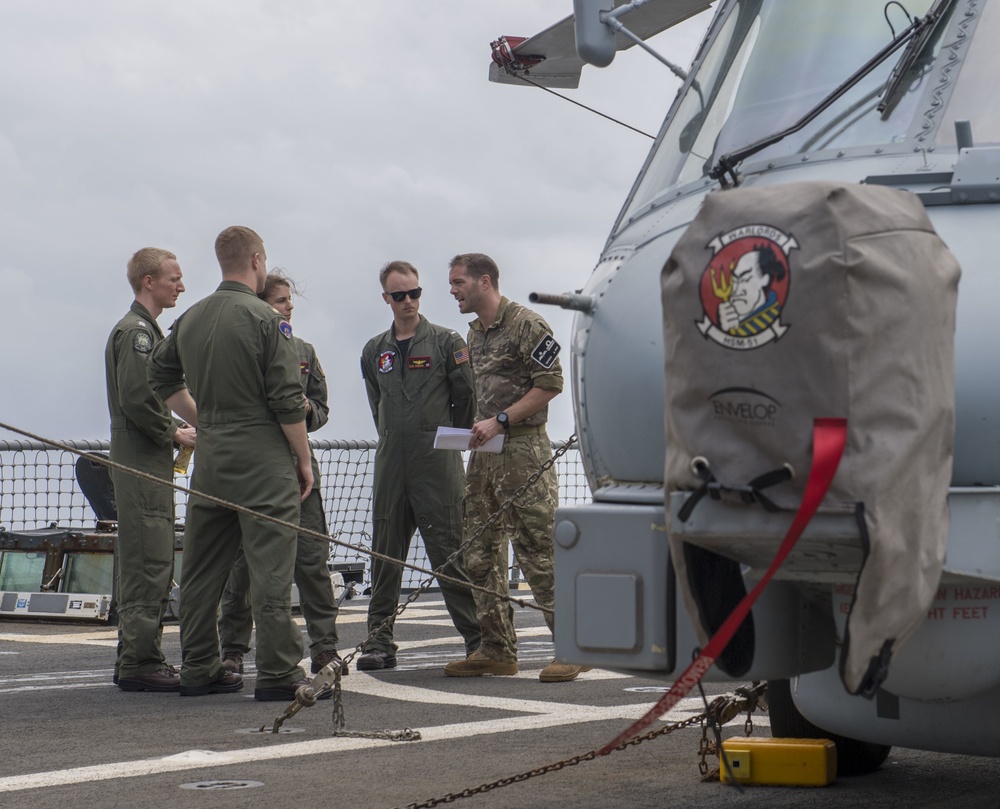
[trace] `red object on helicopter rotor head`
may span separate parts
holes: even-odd
[[[528,39],[524,37],[515,37],[501,36],[496,41],[491,42],[492,58],[497,65],[507,72],[523,71],[544,61],[545,56],[530,56],[514,55],[514,50]]]

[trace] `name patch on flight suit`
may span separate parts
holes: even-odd
[[[431,358],[428,356],[424,356],[420,357],[409,357],[407,367],[409,369],[420,369],[418,370],[429,369],[431,366]]]
[[[378,369],[379,373],[390,373],[394,368],[395,351],[384,351],[379,355],[378,362]]]
[[[302,375],[308,375],[310,372],[310,364],[306,361],[300,361],[300,370]]]
[[[554,363],[562,347],[557,343],[552,335],[546,334],[541,339],[531,353],[531,357],[540,365],[546,369],[550,369]]]
[[[290,323],[286,320],[282,320],[279,324],[279,330],[282,335],[287,339],[291,339],[292,335],[292,327]]]
[[[134,350],[140,353],[149,353],[152,349],[153,345],[151,336],[147,332],[139,331],[135,333],[133,340],[133,346]]]

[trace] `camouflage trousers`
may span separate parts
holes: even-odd
[[[512,547],[515,559],[526,579],[538,604],[551,610],[554,606],[553,520],[558,499],[558,478],[554,465],[519,497],[494,525],[489,528],[465,551],[464,558],[467,573],[474,584],[504,593],[509,591],[508,546]],[[464,536],[468,539],[533,474],[551,457],[551,444],[546,434],[509,437],[502,454],[472,452],[467,472],[463,519]],[[513,622],[513,608],[509,603],[477,591],[473,594],[482,631],[481,651],[494,660],[512,662],[517,660],[517,640]],[[546,620],[551,631],[554,626],[553,616],[547,613]]]

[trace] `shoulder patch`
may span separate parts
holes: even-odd
[[[544,368],[548,369],[552,367],[561,349],[561,347],[551,334],[545,334],[540,340],[531,353],[532,359]]]
[[[454,357],[456,364],[461,364],[465,363],[469,361],[469,350],[468,346],[464,346],[463,348],[458,351],[454,352]]]
[[[315,376],[320,379],[325,379],[325,374],[323,370],[317,357],[314,357],[314,361],[312,367],[312,371]]]
[[[138,331],[134,334],[133,341],[133,349],[140,353],[146,354],[150,353],[153,347],[153,342],[151,337],[146,331]]]
[[[286,320],[281,320],[278,327],[281,334],[286,338],[291,340],[292,334],[292,327],[290,323]]]

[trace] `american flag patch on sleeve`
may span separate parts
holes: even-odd
[[[456,364],[461,364],[469,361],[469,350],[467,346],[454,353],[454,357]]]

